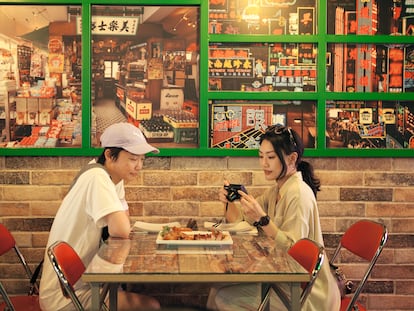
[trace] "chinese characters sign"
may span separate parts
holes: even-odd
[[[251,58],[241,59],[210,58],[209,61],[209,76],[230,77],[237,77],[241,76],[246,77],[253,77],[253,69],[254,59]]]
[[[138,27],[139,17],[120,16],[91,16],[91,33],[94,35],[136,35]],[[81,17],[77,17],[77,33],[81,34],[82,27],[81,24]]]

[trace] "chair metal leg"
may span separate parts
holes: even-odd
[[[110,310],[117,310],[117,304],[118,292],[118,288],[119,284],[115,283],[114,285],[113,282],[110,286],[109,293],[109,304]]]
[[[91,310],[94,311],[100,311],[100,284],[98,283],[91,283],[91,294],[92,298],[91,305]]]
[[[271,290],[272,289],[273,289],[282,302],[289,311],[291,307],[291,303],[290,300],[284,291],[276,284],[272,284]]]
[[[271,287],[269,286],[267,286],[267,290],[263,284],[262,286],[262,300],[257,310],[258,311],[267,311],[269,310],[270,300],[270,295]],[[265,293],[264,295],[263,297],[263,293]]]
[[[105,303],[105,299],[108,293],[109,289],[109,284],[107,283],[105,283],[102,288],[100,298],[100,309],[104,311],[109,311],[109,309],[107,305]]]

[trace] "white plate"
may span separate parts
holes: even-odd
[[[180,223],[179,222],[161,223],[163,224],[157,223],[149,223],[140,221],[136,221],[134,225],[134,228],[139,229],[137,230],[143,231],[157,233],[161,231],[162,231],[164,226],[175,227],[181,227]]]
[[[197,245],[158,245],[156,252],[158,254],[233,254],[232,245],[219,245],[215,246]]]
[[[156,242],[157,244],[170,245],[200,245],[207,246],[228,245],[232,245],[233,241],[229,232],[227,231],[222,231],[223,235],[224,235],[224,239],[220,240],[164,240],[160,231],[157,237]],[[182,233],[190,235],[199,234],[207,234],[212,232],[210,231],[185,231]]]

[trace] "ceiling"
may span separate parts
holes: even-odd
[[[80,7],[59,5],[17,5],[0,5],[0,15],[4,15],[8,19],[15,24],[15,35],[19,37],[28,33],[47,27],[51,22],[66,21],[69,19],[68,8],[70,12],[79,11]],[[198,23],[198,15],[196,7],[182,7],[164,6],[160,7],[154,6],[146,6],[143,10],[142,19],[144,24],[148,23],[161,24],[164,30],[174,36],[187,36],[189,32],[189,28],[193,27],[194,23]],[[115,15],[114,12],[136,11],[143,7],[137,6],[100,6],[95,8],[103,12],[105,8],[110,15]]]
[[[33,5],[0,5],[0,12],[7,18],[15,24],[16,37],[24,34],[30,32],[43,28],[49,25],[49,23],[57,21],[64,21],[68,19],[67,10],[67,6],[55,6]]]

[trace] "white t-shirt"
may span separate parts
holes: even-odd
[[[98,167],[94,167],[82,173],[63,200],[61,205],[56,215],[49,236],[47,248],[56,241],[61,240],[70,244],[78,254],[86,268],[98,250],[101,236],[102,228],[107,225],[104,219],[105,216],[114,212],[125,210],[127,207],[125,199],[125,193],[123,181],[115,185],[112,181],[108,173],[102,168]],[[72,303],[71,300],[64,297],[57,277],[48,258],[46,252],[45,257],[40,285],[40,302],[42,310],[47,311],[56,311]],[[75,286],[75,290],[80,293],[90,289],[88,285],[79,280]]]

